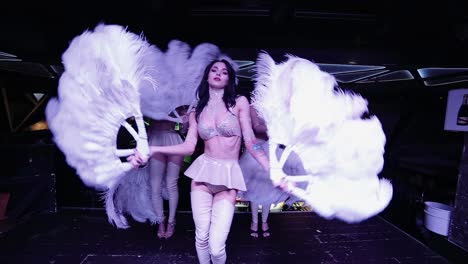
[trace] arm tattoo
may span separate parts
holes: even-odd
[[[263,151],[262,145],[258,143],[254,143],[253,146],[253,150],[258,152]]]

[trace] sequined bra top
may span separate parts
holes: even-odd
[[[215,127],[211,127],[203,125],[202,117],[198,124],[198,133],[203,140],[208,140],[216,136],[229,137],[237,136],[241,137],[242,135],[240,126],[239,121],[235,114],[228,111],[225,118]]]

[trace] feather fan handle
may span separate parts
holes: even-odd
[[[146,132],[145,126],[144,125],[144,121],[142,116],[136,116],[135,119],[138,129],[138,137],[136,140],[137,144],[136,148],[141,154],[144,158],[144,162],[146,162],[149,158],[149,151],[148,138]]]
[[[144,126],[144,121],[142,116],[135,116],[135,123],[137,124],[138,132],[136,132],[132,126],[129,123],[125,121],[121,124],[130,134],[133,137],[137,144],[136,149],[141,153],[143,157],[147,157],[149,154],[149,148],[147,135],[146,130]],[[133,154],[133,150],[129,149],[116,149],[114,152],[118,157],[129,156],[129,155]]]
[[[272,142],[270,142],[269,147],[270,172],[270,177],[274,185],[279,185],[282,179],[284,178],[284,174],[279,172],[282,172],[282,168],[279,164],[276,155],[275,155],[278,144],[276,144]]]
[[[181,120],[181,117],[177,111],[177,110],[174,109],[172,112],[178,120]]]
[[[287,154],[285,149],[281,156],[279,161],[276,156],[276,150],[279,145],[273,142],[269,142],[269,149],[270,171],[270,178],[273,184],[276,186],[280,185],[284,180],[288,180],[289,178],[283,171],[284,164],[291,151]],[[300,188],[295,186],[291,181],[287,181],[287,186],[288,192],[302,199],[307,199],[307,193]],[[302,178],[302,180],[296,182],[302,182],[307,181],[311,178],[307,174],[306,178]],[[295,176],[291,178],[295,178]]]
[[[183,120],[179,117],[174,117],[168,116],[164,119],[175,123],[179,122],[180,124],[182,121]]]
[[[114,152],[117,157],[127,157],[134,154],[135,153],[134,149],[116,149]]]
[[[287,146],[283,152],[278,163],[278,164],[282,169],[283,167],[292,151],[293,151],[294,147],[295,146]]]
[[[187,110],[187,114],[191,112],[195,107],[197,105],[198,101],[197,99],[193,99],[190,104]]]
[[[126,129],[135,140],[136,141],[140,140],[139,139],[139,135],[137,131],[135,131],[135,130],[127,121],[123,121],[121,125]]]

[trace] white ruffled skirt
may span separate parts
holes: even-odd
[[[176,131],[172,130],[161,130],[149,128],[148,133],[149,137],[148,141],[150,146],[170,146],[179,144],[183,143],[183,141],[181,137]]]
[[[246,187],[240,166],[238,160],[233,160],[217,159],[209,156],[204,153],[197,158],[185,172],[185,175],[197,182],[202,182],[207,183],[213,185],[218,185],[225,186],[229,189],[235,189],[241,191],[246,191]]]

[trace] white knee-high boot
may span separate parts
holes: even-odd
[[[210,264],[209,237],[212,209],[213,198],[212,194],[202,191],[191,191],[191,202],[192,212],[196,230],[195,231],[195,243],[198,259],[201,264]]]
[[[170,223],[174,223],[175,221],[175,216],[177,209],[179,197],[178,185],[178,181],[180,169],[180,165],[170,162],[167,164],[166,179],[167,187],[169,203],[169,211],[168,222]]]
[[[209,245],[210,249],[211,257],[213,264],[224,264],[226,261],[226,242],[231,226],[234,213],[234,205],[227,200],[224,199],[217,201],[213,204],[211,216],[211,225],[209,235]]]

